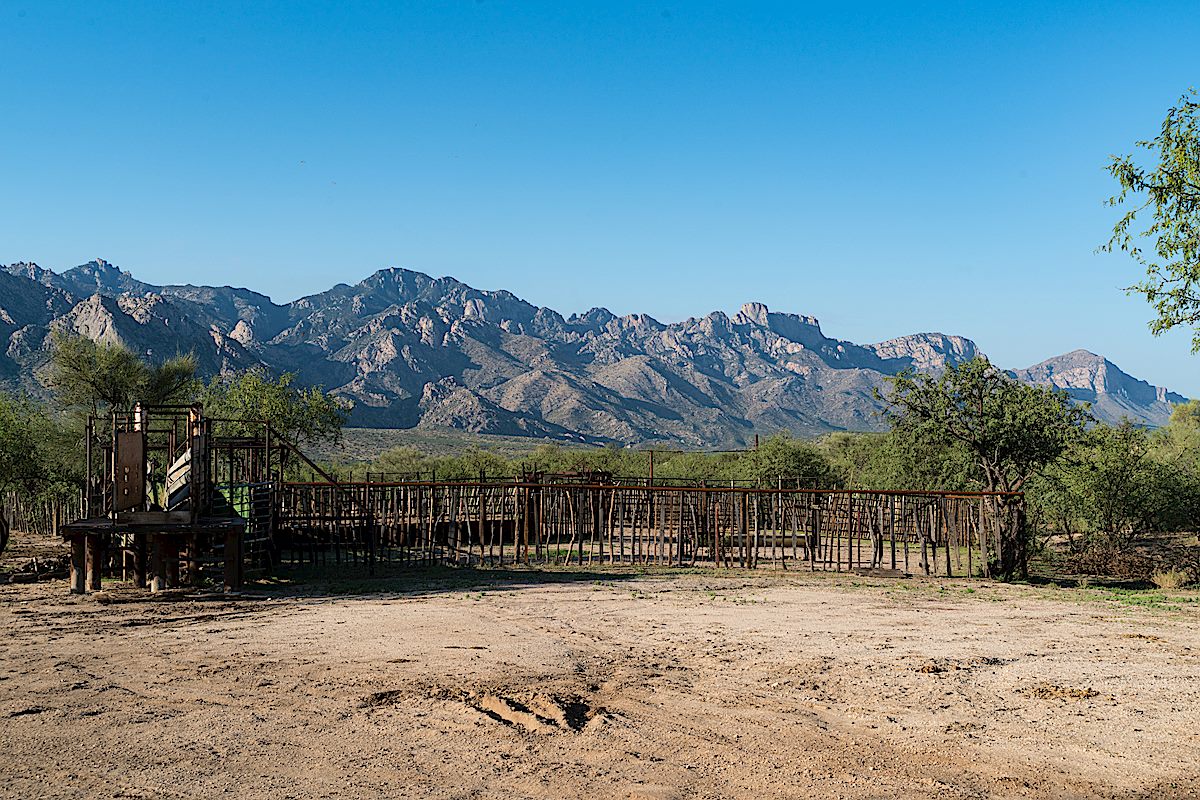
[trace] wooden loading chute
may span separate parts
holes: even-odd
[[[85,486],[82,518],[61,526],[58,533],[72,545],[71,591],[80,592],[99,590],[103,571],[116,572],[153,591],[185,585],[199,586],[208,572],[220,571],[220,582],[227,591],[241,587],[247,547],[259,545],[265,558],[270,545],[273,488],[281,481],[286,460],[297,451],[265,423],[239,423],[208,418],[199,404],[184,406],[141,406],[88,420],[85,437]],[[218,430],[236,425],[234,433],[218,434]]]

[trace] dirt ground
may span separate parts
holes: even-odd
[[[437,570],[374,579],[272,584],[239,599],[154,598],[118,588],[95,597],[69,597],[65,583],[0,586],[0,797],[240,798],[689,798],[694,797],[969,798],[1200,797],[1200,597],[911,579],[886,581],[788,573],[480,572]]]

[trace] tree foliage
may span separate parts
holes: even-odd
[[[0,494],[12,489],[28,489],[36,486],[45,478],[46,466],[43,458],[41,414],[30,402],[0,391]]]
[[[987,491],[1019,492],[1032,475],[1059,457],[1082,432],[1090,417],[1086,410],[1074,404],[1066,393],[1046,387],[1024,384],[992,366],[982,357],[950,367],[939,377],[906,372],[892,378],[892,391],[885,397],[888,417],[894,428],[920,442],[962,447],[977,469],[977,476]]]
[[[75,460],[61,457],[67,448],[68,439],[77,446],[78,438],[69,435],[59,420],[47,413],[47,409],[27,399],[0,391],[0,552],[5,548],[8,533],[4,507],[5,496],[10,492],[15,492],[27,500],[54,495],[62,496],[72,489],[74,476],[69,472]]]
[[[295,375],[290,373],[274,378],[260,367],[231,375],[216,376],[203,389],[203,403],[207,416],[220,421],[222,434],[234,435],[259,433],[258,423],[266,421],[289,441],[299,445],[325,440],[337,440],[346,420],[347,408],[345,404],[316,387],[301,388],[294,385]]]
[[[615,446],[581,449],[545,444],[525,455],[509,459],[476,447],[470,447],[457,456],[429,457],[414,447],[397,447],[384,452],[366,468],[382,477],[420,476],[451,480],[476,479],[482,474],[489,478],[502,478],[537,472],[553,474],[607,472],[619,477],[648,478],[650,474],[651,451]],[[759,448],[745,451],[708,453],[700,452],[654,451],[654,479],[663,482],[676,480],[717,485],[731,481],[762,486],[775,486],[782,478],[789,486],[830,487],[840,485],[842,478],[822,450],[814,443],[779,434],[763,440]]]
[[[1083,432],[1090,417],[1063,392],[1046,387],[1023,384],[992,366],[985,358],[980,358],[948,367],[940,377],[905,372],[893,378],[891,392],[885,399],[893,430],[922,443],[960,449],[968,455],[984,488],[993,492],[1020,492],[1031,478],[1059,458]],[[1020,518],[1021,508],[1005,498],[993,498],[999,545],[999,562],[990,568],[999,576],[1010,578],[1026,570],[1027,531]]]
[[[1193,351],[1200,351],[1200,96],[1192,89],[1167,113],[1158,135],[1134,145],[1149,155],[1149,164],[1141,164],[1134,155],[1113,156],[1108,169],[1121,188],[1108,202],[1111,207],[1132,205],[1115,224],[1111,238],[1101,249],[1111,252],[1115,248],[1126,252],[1146,269],[1147,278],[1129,289],[1144,295],[1158,314],[1150,329],[1157,335],[1179,325],[1193,325]]]
[[[59,332],[53,335],[49,379],[50,384],[63,406],[87,408],[92,414],[110,410],[128,410],[136,402],[153,405],[187,402],[195,392],[196,358],[190,354],[174,356],[156,365],[148,364],[127,348],[119,344],[99,343],[87,338]]]
[[[1065,456],[1036,478],[1030,488],[1031,501],[1073,545],[1084,546],[1093,541],[1116,547],[1124,546],[1136,532],[1152,530],[1176,530],[1194,523],[1196,516],[1196,490],[1186,471],[1164,456],[1164,437],[1126,421],[1116,426],[1098,425],[1074,442]]]
[[[748,481],[760,486],[771,486],[781,479],[798,478],[806,485],[813,487],[827,487],[835,485],[835,472],[823,454],[811,443],[783,434],[778,434],[765,439],[759,447],[749,451],[730,465],[729,476]]]
[[[828,435],[822,443],[822,450],[841,483],[850,488],[870,490],[913,490],[960,491],[977,490],[982,487],[971,457],[962,443],[940,441],[923,434],[912,426],[902,426],[883,433],[859,433],[839,432]]]

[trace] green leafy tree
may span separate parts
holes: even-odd
[[[1193,399],[1178,405],[1173,410],[1169,423],[1157,432],[1157,444],[1163,458],[1196,475],[1200,475],[1200,400]]]
[[[264,369],[254,368],[235,374],[214,377],[205,387],[202,396],[206,415],[218,422],[221,432],[230,435],[247,435],[260,432],[259,423],[268,422],[274,430],[296,445],[323,441],[338,441],[348,413],[347,404],[327,394],[318,387],[299,388],[294,385],[295,375],[288,373],[273,379]]]
[[[656,479],[664,479],[719,484],[733,477],[736,466],[743,454],[735,453],[684,452],[656,455],[655,474]]]
[[[60,422],[44,408],[27,399],[0,391],[0,553],[5,549],[9,535],[5,501],[12,492],[29,501],[69,495],[78,487],[78,482],[70,471],[71,461],[57,458],[69,437],[76,446],[79,439],[68,436]]]
[[[1110,206],[1132,205],[1115,224],[1110,240],[1100,249],[1111,252],[1114,248],[1124,250],[1146,269],[1147,278],[1129,289],[1144,295],[1158,314],[1150,326],[1156,335],[1180,325],[1193,326],[1193,351],[1200,351],[1200,170],[1200,96],[1192,89],[1168,112],[1156,137],[1135,144],[1149,156],[1149,164],[1142,164],[1134,155],[1113,156],[1108,169],[1121,188],[1108,202]]]
[[[494,452],[473,445],[468,447],[458,456],[439,459],[433,465],[439,480],[476,481],[482,479],[504,478],[513,474],[513,464]]]
[[[386,479],[404,479],[411,476],[429,472],[434,469],[434,461],[415,447],[407,446],[401,446],[388,449],[380,454],[370,466],[371,471],[383,474]]]
[[[939,377],[905,372],[891,379],[892,387],[885,399],[892,428],[929,443],[963,448],[972,461],[978,479],[985,489],[995,492],[1020,492],[1031,477],[1060,457],[1085,428],[1090,416],[1085,410],[1074,405],[1064,392],[1020,383],[979,357],[971,361],[951,366]],[[999,562],[994,569],[1000,576],[1010,578],[1026,570],[1026,536],[1011,500],[995,500],[1000,543]]]
[[[756,449],[747,451],[730,465],[731,477],[751,481],[760,486],[773,486],[781,479],[799,479],[802,485],[812,488],[831,487],[837,483],[835,471],[819,449],[810,442],[794,438],[786,434],[777,434],[766,439]]]
[[[1073,443],[1065,456],[1036,477],[1031,485],[1031,495],[1035,504],[1077,548],[1096,543],[1119,548],[1125,545],[1133,534],[1147,530],[1175,530],[1193,525],[1196,521],[1195,492],[1185,471],[1177,465],[1160,459],[1155,434],[1126,421],[1117,426],[1097,425]],[[1084,534],[1078,542],[1075,534]]]
[[[0,393],[0,552],[4,551],[9,539],[9,528],[4,502],[8,491],[33,481],[38,477],[41,466],[37,457],[39,451],[26,405],[7,393]]]
[[[860,433],[836,432],[823,439],[822,447],[831,465],[844,485],[850,488],[869,490],[924,490],[963,491],[980,489],[980,483],[972,458],[961,443],[932,439],[909,427],[902,427],[883,433]]]

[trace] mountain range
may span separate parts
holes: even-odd
[[[826,337],[814,317],[771,311],[762,303],[748,303],[732,316],[719,312],[666,324],[644,314],[618,316],[601,307],[567,317],[503,291],[480,291],[454,279],[397,268],[383,269],[353,285],[342,284],[284,305],[244,288],[146,284],[100,258],[60,273],[27,262],[0,266],[0,385],[39,394],[52,331],[62,329],[105,342],[119,342],[153,359],[192,351],[205,375],[262,365],[275,373],[294,372],[301,383],[321,386],[352,403],[351,424],[364,427],[433,427],[594,443],[649,443],[685,447],[742,447],[759,434],[786,431],[805,436],[836,430],[875,430],[883,425],[874,391],[900,370],[936,371],[981,354],[971,339],[938,333],[920,333],[865,345]],[[1127,418],[1144,425],[1162,425],[1183,396],[1132,377],[1101,356],[1080,349],[1011,373],[1022,381],[1061,387],[1107,422]]]

